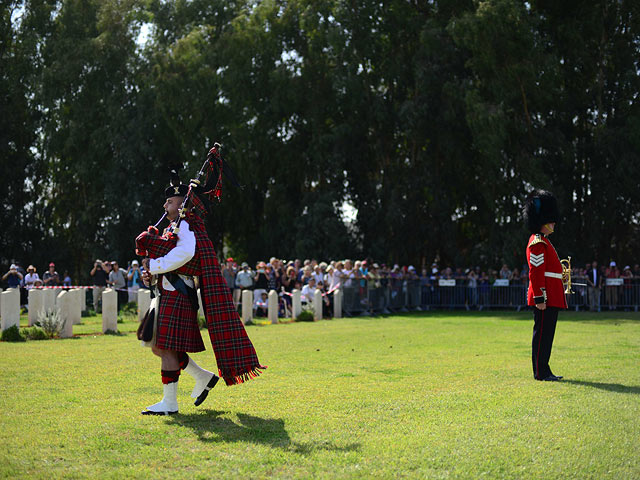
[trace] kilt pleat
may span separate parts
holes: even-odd
[[[160,297],[157,321],[157,327],[156,348],[186,352],[199,352],[205,350],[198,323],[198,313],[186,296],[176,291],[169,291],[163,290]]]

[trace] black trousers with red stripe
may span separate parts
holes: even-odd
[[[553,307],[548,307],[544,310],[533,307],[534,317],[534,322],[532,346],[532,354],[533,372],[536,379],[541,380],[552,374],[549,363],[556,326],[558,316],[559,308]]]

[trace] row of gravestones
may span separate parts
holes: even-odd
[[[73,336],[73,325],[81,323],[82,312],[86,310],[86,298],[84,289],[31,289],[28,293],[28,318],[29,326],[35,325],[40,315],[57,309],[65,323],[60,335],[63,339]],[[18,289],[9,289],[3,292],[0,288],[0,329],[3,331],[15,325],[19,327],[20,317],[20,293]],[[102,294],[102,332],[117,332],[118,311],[117,306],[117,292],[112,289],[106,289]],[[147,289],[138,291],[139,319],[147,312],[150,302],[150,293]]]
[[[245,289],[242,293],[242,319],[245,324],[252,320],[253,312],[253,292]],[[278,323],[278,294],[275,290],[271,290],[268,294],[268,303],[267,307],[268,311],[267,317],[273,324]],[[314,314],[314,320],[318,320],[322,319],[323,309],[322,290],[315,289],[312,305]],[[302,311],[301,290],[294,289],[292,292],[292,317],[297,318]],[[338,289],[333,292],[333,318],[342,318],[342,291]]]
[[[29,326],[34,325],[38,320],[38,316],[45,312],[58,309],[65,322],[64,329],[59,336],[66,338],[73,336],[73,325],[81,323],[81,314],[86,308],[86,298],[84,289],[30,289],[28,295],[28,312]],[[19,326],[20,316],[20,293],[18,289],[9,289],[3,292],[0,288],[0,329],[4,331],[14,325]],[[112,289],[106,289],[102,294],[102,332],[117,332],[117,292]],[[242,293],[242,320],[245,324],[252,320],[253,314],[253,292],[245,289]],[[273,323],[278,323],[278,295],[275,290],[271,290],[268,295],[268,319]],[[151,299],[149,290],[141,289],[138,293],[138,321],[142,320],[149,307]],[[295,319],[302,311],[301,294],[300,290],[292,290],[292,315]],[[316,290],[314,295],[313,304],[314,317],[317,321],[322,318],[322,295],[320,290]],[[342,293],[339,289],[332,293],[334,297],[334,317],[339,319],[342,315]],[[199,315],[205,316],[201,300]]]

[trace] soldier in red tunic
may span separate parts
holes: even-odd
[[[536,380],[549,381],[557,381],[563,378],[553,374],[549,366],[549,362],[559,309],[567,309],[563,283],[563,269],[558,255],[548,237],[553,232],[559,217],[556,198],[549,192],[542,190],[536,190],[527,197],[524,215],[527,226],[531,234],[527,245],[526,254],[529,270],[528,305],[533,307],[534,319],[532,350],[533,373]]]

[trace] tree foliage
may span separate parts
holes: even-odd
[[[608,1],[596,3],[504,0],[431,2],[415,1],[206,0],[52,0],[4,2],[1,7],[0,156],[4,171],[5,233],[0,240],[2,263],[14,259],[42,265],[53,259],[84,276],[93,257],[133,258],[133,238],[162,213],[162,192],[169,164],[184,163],[186,176],[195,174],[213,141],[224,144],[224,153],[245,186],[241,190],[225,185],[223,203],[215,206],[207,225],[217,245],[250,260],[271,256],[331,258],[361,255],[392,262],[498,263],[521,264],[525,233],[521,223],[522,199],[533,186],[551,189],[559,197],[563,218],[558,230],[558,249],[584,262],[591,259],[632,261],[637,252],[640,216],[640,114],[638,110],[640,14],[636,1]],[[340,213],[345,201],[357,209],[356,221],[346,225]]]

